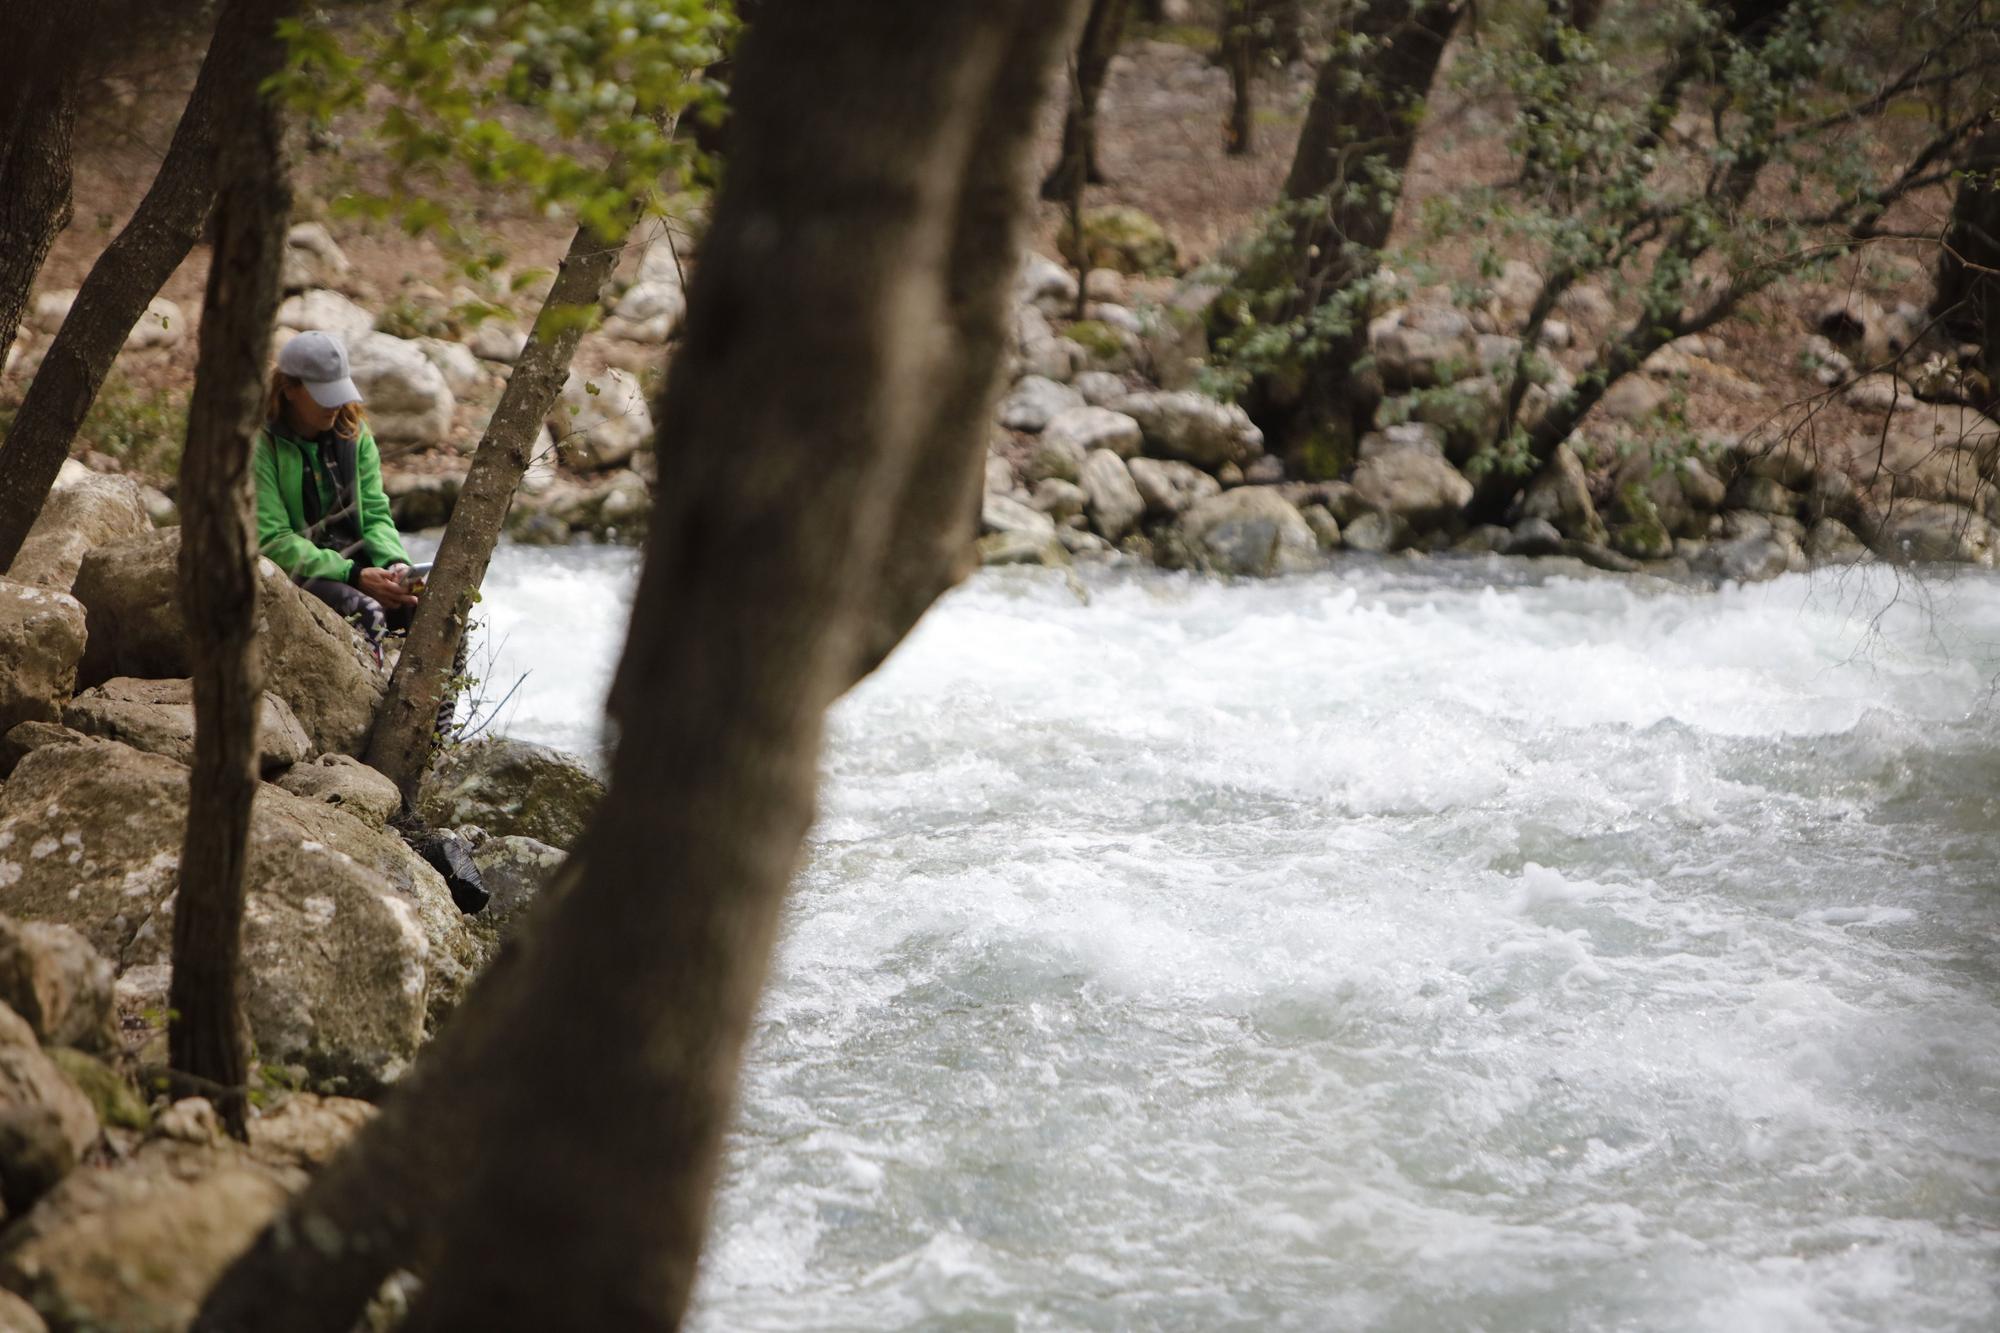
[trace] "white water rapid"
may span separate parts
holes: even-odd
[[[1989,695],[2000,669],[2000,579],[1972,574],[1914,583],[1878,569],[1706,593],[1599,578],[1524,582],[1524,565],[1377,564],[1249,587],[1154,575],[1092,575],[1088,605],[1044,571],[991,571],[941,605],[883,672],[837,709],[820,819],[755,1040],[695,1321],[700,1330],[1982,1330],[2000,1327],[2000,721]],[[500,729],[587,751],[624,621],[634,557],[619,551],[506,549],[487,587],[496,683],[527,673]]]

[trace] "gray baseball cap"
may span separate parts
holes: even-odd
[[[362,397],[351,377],[348,353],[341,339],[332,333],[320,331],[304,331],[294,336],[281,350],[277,364],[278,370],[301,381],[314,401],[323,408],[334,409],[362,401]]]

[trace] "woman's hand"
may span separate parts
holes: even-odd
[[[385,570],[371,567],[362,570],[357,581],[359,589],[386,608],[399,608],[417,605],[418,597],[405,588],[398,578],[395,571],[408,566],[397,565]]]

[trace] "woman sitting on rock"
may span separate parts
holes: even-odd
[[[261,552],[364,633],[380,660],[382,636],[391,629],[407,630],[417,597],[407,583],[411,563],[397,533],[382,485],[379,452],[366,422],[360,394],[351,378],[347,350],[337,336],[317,331],[297,333],[280,352],[268,395],[265,424],[253,451],[258,539]]]

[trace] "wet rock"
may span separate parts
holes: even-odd
[[[114,1049],[113,967],[78,931],[64,924],[0,917],[0,999],[27,1022],[40,1042],[102,1052]],[[79,849],[63,847],[58,840],[57,851],[63,854]]]
[[[1273,487],[1242,486],[1196,503],[1180,518],[1179,531],[1205,567],[1222,574],[1264,577],[1310,568],[1315,564],[1319,548],[1317,539],[1298,510]]]
[[[1511,556],[1537,557],[1561,554],[1564,549],[1564,538],[1553,523],[1545,517],[1536,515],[1522,518],[1508,534],[1505,540],[1498,548],[1500,553]]]
[[[72,460],[66,461],[36,520],[6,576],[11,581],[69,592],[85,554],[97,547],[150,532],[154,525],[139,486],[127,476],[96,473]]]
[[[314,1077],[342,1080],[361,1092],[377,1089],[399,1077],[435,1019],[461,992],[475,951],[443,882],[400,841],[336,809],[268,786],[258,788],[250,830],[243,940],[243,1011],[259,1051],[267,1060],[303,1063]],[[0,877],[11,879],[6,904],[21,919],[66,924],[78,931],[118,969],[120,993],[138,1007],[164,1005],[178,859],[186,814],[188,770],[172,761],[110,742],[90,741],[80,746],[46,746],[27,754],[0,792]],[[56,851],[37,858],[33,847],[47,843]]]
[[[194,755],[195,717],[192,680],[144,680],[119,676],[81,693],[63,710],[63,725],[86,735],[117,741],[189,765]],[[311,750],[310,741],[290,707],[280,698],[266,691],[261,697],[258,722],[260,768],[269,778],[302,761]]]
[[[457,401],[443,374],[417,343],[383,333],[367,333],[350,344],[350,363],[354,380],[366,400],[369,423],[378,440],[429,445],[442,443],[450,434]]]
[[[335,334],[347,345],[351,355],[359,342],[374,330],[376,321],[372,314],[337,291],[318,288],[287,298],[278,309],[276,321],[280,329],[296,332],[321,331]],[[373,416],[373,402],[368,405]]]
[[[503,737],[473,741],[447,749],[424,780],[418,800],[419,814],[435,828],[474,824],[493,836],[524,835],[566,849],[580,837],[604,790],[601,782],[578,759],[551,748]],[[1036,515],[1053,535],[1053,527],[1043,515]]]
[[[639,381],[630,373],[614,368],[589,376],[573,369],[568,375],[558,403],[547,424],[558,443],[563,461],[582,471],[603,471],[626,465],[641,448],[650,448],[655,427]]]
[[[289,705],[316,752],[352,752],[364,744],[387,679],[358,634],[321,601],[298,588],[268,560],[259,560],[257,569],[259,632],[255,641],[267,687]],[[95,550],[83,560],[74,592],[87,613],[87,638],[77,683],[89,687],[119,676],[149,679],[187,678],[191,673],[184,620],[178,601],[178,531],[169,529]]]
[[[1021,531],[994,532],[980,538],[977,544],[977,552],[982,565],[1032,565],[1059,567],[1069,564],[1070,556],[1053,525],[1048,533],[1040,535]]]
[[[1147,508],[1121,456],[1109,449],[1100,448],[1091,452],[1085,460],[1080,479],[1086,498],[1086,511],[1094,528],[1108,540],[1115,543],[1135,528]]]
[[[1142,431],[1144,452],[1154,457],[1177,460],[1214,471],[1226,464],[1243,465],[1264,452],[1263,435],[1240,406],[1220,403],[1192,390],[1142,392],[1117,400],[1116,409],[1137,421]]]
[[[78,668],[86,647],[86,614],[83,606],[68,593],[0,579],[0,733],[28,721],[54,722],[75,687]]]
[[[998,412],[999,423],[1007,429],[1028,432],[1040,432],[1062,413],[1085,407],[1082,397],[1070,386],[1039,376],[1030,375],[1017,383],[1001,402]]]

